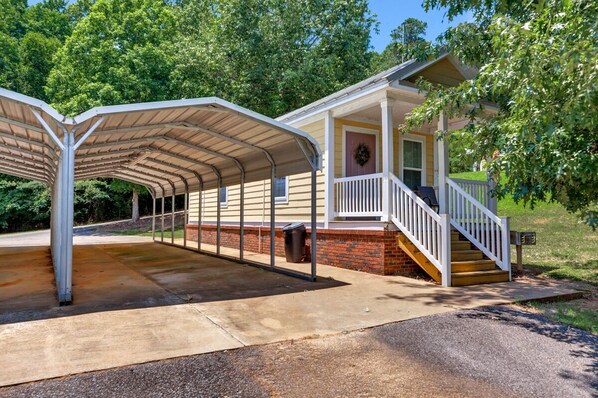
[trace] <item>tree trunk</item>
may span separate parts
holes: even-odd
[[[135,222],[139,221],[140,218],[139,213],[139,196],[137,191],[134,187],[133,189],[132,204],[132,221]]]

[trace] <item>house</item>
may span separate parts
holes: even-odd
[[[452,180],[448,177],[448,145],[446,140],[436,140],[435,131],[462,128],[467,120],[448,120],[442,114],[436,122],[405,134],[400,134],[397,128],[410,110],[422,103],[424,98],[415,84],[420,77],[437,84],[455,85],[473,76],[473,71],[464,67],[452,55],[446,54],[428,62],[409,61],[278,118],[282,122],[306,132],[316,140],[323,152],[323,170],[317,174],[317,262],[325,264],[380,274],[411,273],[421,268],[437,281],[447,286],[508,281],[510,277],[509,230],[508,219],[496,216],[496,202],[489,196],[490,183]],[[270,243],[270,202],[274,203],[277,229],[290,222],[302,221],[309,225],[311,187],[308,173],[291,177],[279,176],[271,180],[244,184],[244,248],[249,251],[268,252]],[[201,241],[215,244],[217,237],[222,246],[239,247],[240,185],[202,192],[200,209],[197,193],[190,196],[190,218],[186,227],[188,239],[197,239],[198,221],[201,213]],[[439,208],[433,208],[415,193],[418,187],[435,187]],[[283,232],[276,230],[276,254],[282,255],[284,250]]]

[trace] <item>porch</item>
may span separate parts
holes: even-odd
[[[419,130],[404,134],[396,128],[419,102],[404,88],[390,87],[377,99],[370,98],[347,109],[340,107],[325,116],[325,224],[327,228],[359,228],[360,224],[367,222],[374,225],[373,229],[399,230],[400,236],[395,243],[433,278],[445,286],[503,281],[511,278],[508,218],[498,218],[496,200],[492,195],[493,181],[478,181],[456,180],[449,178],[448,134],[438,140],[436,131],[448,132],[463,127],[467,120],[450,120],[441,112],[434,125],[421,126]],[[432,206],[417,195],[418,187],[433,187],[439,206]]]

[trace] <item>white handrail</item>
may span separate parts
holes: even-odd
[[[452,178],[451,180],[458,184],[460,188],[461,188],[479,202],[486,207],[491,211],[496,214],[497,211],[496,206],[496,199],[492,197],[490,192],[492,188],[489,181],[485,181],[471,180]]]
[[[443,285],[450,285],[450,227],[448,222],[443,222],[444,219],[433,210],[407,186],[395,176],[391,174],[391,219],[397,226],[410,240],[443,275]]]
[[[335,216],[345,217],[358,216],[358,217],[371,216],[382,216],[382,173],[368,175],[338,178],[334,179],[335,209]]]
[[[496,262],[499,267],[504,270],[510,271],[510,260],[509,233],[508,218],[501,218],[497,216],[480,202],[462,188],[458,183],[447,177],[448,199],[448,206],[451,217],[451,224],[487,256]]]

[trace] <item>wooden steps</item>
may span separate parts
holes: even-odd
[[[487,259],[481,251],[476,248],[467,240],[456,231],[451,231],[451,274],[452,286],[464,286],[480,284],[506,282],[509,280],[509,272],[498,269],[494,261]],[[406,253],[429,275],[437,282],[440,283],[442,279],[441,273],[415,246],[405,235],[399,234],[397,241],[398,246]]]
[[[483,284],[493,283],[508,282],[509,280],[509,272],[497,269],[492,270],[467,272],[453,272],[451,277],[452,279],[452,286],[463,286]]]

